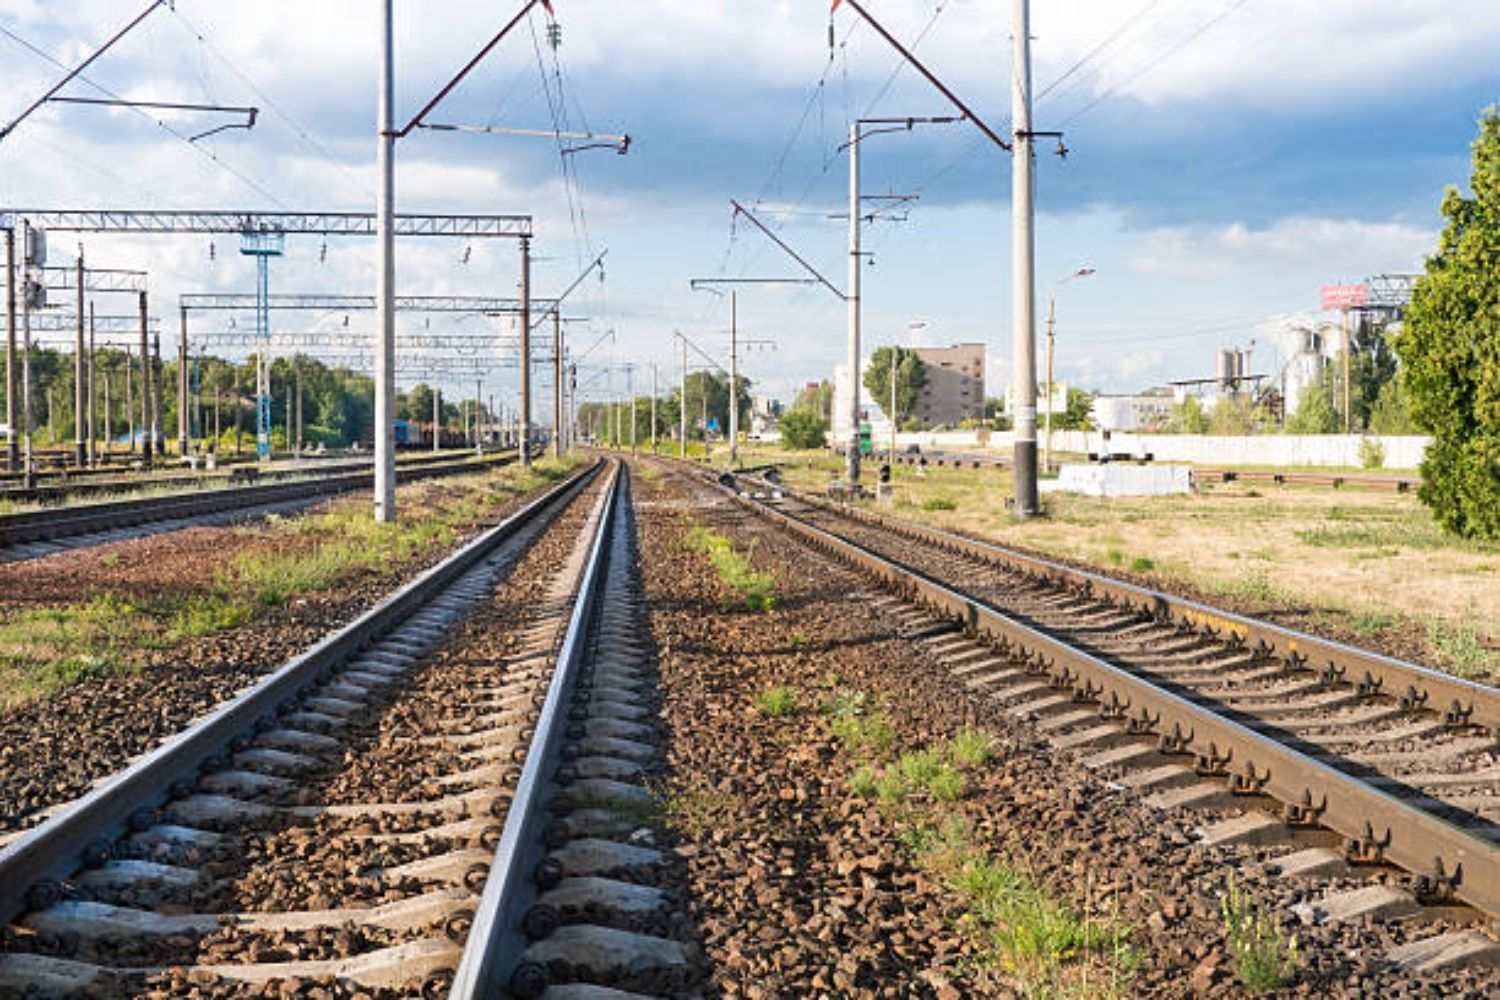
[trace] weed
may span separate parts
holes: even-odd
[[[868,798],[875,794],[879,778],[878,773],[868,765],[859,765],[851,775],[849,781],[849,786],[851,793],[860,798]]]
[[[830,727],[847,752],[855,756],[869,756],[880,759],[887,755],[895,740],[895,728],[881,711],[866,709],[866,695],[862,692],[841,691],[835,696]]]
[[[1280,988],[1290,982],[1295,972],[1298,950],[1296,936],[1285,937],[1276,919],[1262,913],[1249,894],[1240,889],[1231,872],[1225,894],[1221,901],[1221,911],[1226,927],[1226,940],[1232,965],[1242,984],[1253,994],[1263,994]]]
[[[101,565],[106,568],[112,568],[118,565],[120,561],[119,553],[111,552],[103,555],[100,560]]]
[[[1125,556],[1124,552],[1116,548],[1110,548],[1106,554],[1106,561],[1113,566],[1123,566],[1125,562]]]
[[[955,764],[965,767],[977,767],[987,762],[993,752],[994,740],[984,731],[972,728],[963,728],[949,740],[948,755]]]
[[[664,786],[648,786],[655,801],[658,812],[675,827],[696,838],[722,826],[722,814],[733,805],[733,799],[707,788],[693,787],[672,789]]]
[[[874,792],[879,801],[886,806],[895,806],[904,803],[910,795],[911,791],[901,774],[892,770],[887,770],[881,774],[874,784]]]
[[[1440,621],[1434,620],[1428,625],[1427,640],[1429,645],[1456,675],[1472,680],[1481,680],[1500,672],[1500,654],[1486,647],[1477,630],[1472,624],[1465,623],[1446,626]]]
[[[923,510],[931,512],[948,511],[953,511],[957,509],[958,505],[954,499],[946,496],[935,496],[923,502],[921,506]]]
[[[761,715],[771,718],[778,718],[790,715],[795,712],[798,706],[798,695],[796,689],[788,686],[778,685],[769,688],[754,697],[753,702],[755,708]]]
[[[1131,561],[1130,567],[1132,571],[1139,573],[1149,572],[1154,569],[1156,565],[1154,560],[1146,557],[1137,557]]]
[[[943,770],[931,778],[927,784],[928,791],[937,802],[953,802],[962,797],[966,784],[966,779],[963,773],[945,764]]]
[[[748,609],[755,611],[771,610],[776,605],[775,582],[772,574],[754,570],[749,558],[735,550],[730,540],[698,525],[688,533],[685,543],[689,548],[706,554],[723,582],[739,592]]]
[[[255,609],[243,602],[216,596],[194,598],[177,611],[169,632],[169,641],[173,643],[192,637],[206,636],[241,626],[249,622],[253,616]]]

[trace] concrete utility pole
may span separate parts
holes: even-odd
[[[531,320],[531,257],[529,237],[522,237],[520,241],[521,261],[520,293],[519,350],[520,355],[518,436],[521,468],[529,468],[531,464],[530,447],[531,398],[531,363],[530,342]]]
[[[433,416],[432,420],[433,432],[433,449],[435,453],[441,450],[441,389],[435,386],[432,391],[433,401]]]
[[[476,449],[476,453],[482,456],[484,449],[484,439],[483,422],[484,418],[483,403],[483,384],[482,379],[476,379],[476,388],[474,422],[474,429]]]
[[[686,415],[687,397],[687,377],[688,373],[687,356],[687,340],[679,335],[681,341],[682,355],[681,380],[681,395],[679,408],[680,424],[680,458],[685,461],[687,457],[687,419]]]
[[[29,224],[23,222],[23,278],[24,286],[22,301],[23,342],[22,381],[22,421],[24,440],[24,485],[28,490],[34,486],[35,469],[34,458],[31,364],[31,283],[30,279],[33,243]]]
[[[153,355],[150,369],[152,406],[151,411],[151,435],[154,448],[158,457],[164,460],[164,424],[162,414],[163,396],[162,387],[163,367],[161,356],[160,334],[153,334]]]
[[[303,448],[304,425],[303,420],[302,369],[299,357],[293,358],[296,431],[294,457],[300,459]]]
[[[377,129],[377,152],[379,187],[375,220],[378,250],[376,309],[377,337],[375,356],[374,456],[375,462],[374,516],[378,523],[394,523],[396,519],[396,478],[394,428],[395,404],[395,260],[394,227],[395,175],[395,137],[393,114],[395,97],[394,50],[394,0],[380,0],[381,48]]]
[[[729,389],[730,468],[738,466],[738,388],[737,365],[737,292],[731,290],[730,358]]]
[[[658,366],[653,362],[651,366],[652,376],[651,419],[651,443],[653,455],[657,454],[658,426],[657,422],[658,372]]]
[[[144,466],[148,469],[152,467],[154,444],[151,433],[152,422],[151,417],[151,361],[147,294],[143,291],[139,296],[139,307],[140,329],[139,336],[140,358],[139,380],[140,384],[140,426],[142,434],[142,458]]]
[[[180,325],[178,349],[179,370],[178,375],[178,439],[180,456],[189,455],[191,431],[189,382],[188,309],[183,305],[180,309]]]
[[[134,359],[131,347],[127,344],[125,350],[125,364],[124,368],[125,382],[124,402],[128,434],[128,443],[127,454],[134,455],[136,450],[135,417],[134,401],[132,387],[132,371]]]
[[[77,296],[76,301],[76,326],[74,376],[75,380],[74,393],[75,444],[74,463],[77,468],[84,468],[88,464],[86,428],[87,421],[86,400],[85,323],[85,291],[87,284],[85,272],[84,250],[80,244],[76,265]]]
[[[112,424],[113,413],[112,386],[112,371],[106,369],[103,374],[104,402],[103,413],[104,453],[106,465],[113,451]]]
[[[15,472],[19,464],[19,440],[16,429],[17,423],[16,388],[17,281],[16,238],[14,229],[6,229],[5,234],[6,272],[7,279],[6,314],[5,370],[7,442],[6,471]]]
[[[632,457],[637,456],[637,399],[633,387],[633,378],[634,366],[627,366],[627,390],[630,400],[630,425],[629,440]]]
[[[1032,77],[1030,47],[1029,0],[1014,0],[1013,142],[1013,357],[1015,514],[1025,519],[1035,516],[1039,511],[1037,478],[1034,249],[1034,138],[1032,134]]]
[[[861,304],[861,231],[860,123],[856,120],[850,127],[849,163],[850,173],[849,208],[849,273],[847,290],[848,330],[847,358],[850,386],[847,416],[851,422],[847,439],[846,478],[850,485],[858,483],[860,473],[859,428]]]
[[[561,312],[560,307],[553,312],[553,350],[554,354],[553,369],[554,388],[553,401],[553,445],[554,455],[560,458],[564,454],[563,429],[564,424],[563,417],[563,340]]]
[[[97,405],[95,378],[96,359],[95,350],[95,315],[94,306],[91,301],[89,308],[88,355],[86,373],[87,385],[87,462],[90,467],[97,465],[96,411]]]

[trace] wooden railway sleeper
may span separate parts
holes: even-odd
[[[1327,807],[1327,797],[1325,793],[1317,804],[1313,802],[1311,790],[1304,788],[1300,802],[1295,803],[1289,802],[1283,804],[1282,814],[1284,822],[1291,826],[1312,827],[1318,825]]]

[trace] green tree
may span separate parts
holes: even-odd
[[[893,364],[896,372],[896,392],[895,401],[897,422],[902,425],[912,413],[920,393],[926,382],[925,365],[915,350],[896,347],[883,347],[876,350],[863,375],[863,384],[874,402],[884,409],[889,407],[891,398],[891,372]]]
[[[1053,427],[1057,430],[1089,430],[1092,426],[1091,416],[1094,394],[1081,389],[1069,388],[1067,394],[1067,402],[1065,410],[1060,414],[1054,414]]]
[[[1326,378],[1308,386],[1303,390],[1296,412],[1286,419],[1285,428],[1286,433],[1308,435],[1337,433],[1341,427],[1341,419],[1334,405],[1331,386]]]
[[[1209,416],[1209,433],[1224,436],[1241,436],[1253,433],[1256,425],[1256,413],[1248,400],[1238,396],[1226,395],[1219,399]]]
[[[1398,360],[1384,328],[1364,320],[1355,329],[1351,337],[1350,371],[1351,403],[1355,426],[1369,428],[1372,412],[1384,387],[1395,379],[1398,369]]]
[[[834,389],[833,384],[829,381],[825,380],[819,383],[804,388],[796,397],[789,411],[805,411],[813,413],[826,421],[831,411]]]
[[[1209,429],[1209,417],[1201,403],[1196,397],[1187,396],[1182,403],[1173,407],[1169,427],[1174,433],[1185,434],[1206,434]]]
[[[1409,435],[1417,433],[1417,429],[1411,417],[1408,399],[1401,378],[1393,378],[1382,387],[1371,411],[1368,427],[1371,433],[1382,435]]]
[[[1423,460],[1420,497],[1447,530],[1463,536],[1500,538],[1500,252],[1500,113],[1493,106],[1484,113],[1473,149],[1472,198],[1450,187],[1440,209],[1447,221],[1437,252],[1427,260],[1425,273],[1417,282],[1403,328],[1395,341],[1414,421],[1435,437]]]
[[[782,418],[779,424],[782,442],[786,447],[797,450],[821,449],[826,445],[826,425],[822,417],[806,409],[794,409],[787,412]]]

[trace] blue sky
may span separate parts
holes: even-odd
[[[1211,373],[1215,349],[1256,341],[1257,369],[1275,365],[1277,330],[1316,307],[1319,285],[1418,267],[1435,240],[1442,187],[1465,182],[1476,116],[1500,97],[1500,5],[1490,0],[1082,0],[1032,4],[1037,90],[1064,81],[1037,103],[1037,128],[1066,128],[1070,157],[1039,159],[1038,285],[1043,304],[1055,280],[1086,263],[1099,273],[1059,291],[1059,376],[1112,392]],[[796,268],[746,225],[731,226],[730,197],[749,203],[840,286],[844,265],[845,161],[837,149],[851,115],[944,115],[944,103],[847,10],[836,16],[830,52],[826,0],[555,0],[564,41],[556,56],[532,42],[546,31],[542,15],[503,45],[434,118],[544,128],[555,120],[541,79],[560,80],[568,124],[634,136],[629,157],[591,151],[571,159],[578,184],[564,183],[556,144],[536,139],[421,134],[402,144],[398,195],[405,211],[527,212],[537,217],[538,292],[557,291],[596,251],[609,248],[606,282],[589,282],[572,311],[593,317],[576,341],[617,332],[590,360],[659,365],[676,377],[671,331],[680,328],[718,356],[727,353],[727,308],[687,286],[692,277],[795,275]],[[134,112],[49,107],[0,145],[0,202],[10,206],[367,209],[373,205],[376,4],[371,0],[224,2],[176,0],[95,67],[91,79],[131,98],[257,104],[266,110],[255,132],[229,132],[196,149]],[[873,350],[920,320],[927,343],[981,340],[989,346],[991,394],[1005,384],[1010,353],[1009,160],[965,123],[872,139],[865,152],[866,190],[921,194],[904,221],[877,224],[867,236],[875,261],[866,272],[866,343]],[[1009,127],[1010,4],[1004,0],[865,0],[996,128]],[[821,288],[763,288],[742,295],[742,327],[778,346],[745,359],[746,374],[784,397],[842,360],[844,307]],[[510,14],[510,2],[398,0],[401,107],[410,113]],[[163,316],[178,292],[254,288],[232,240],[199,238],[141,240],[89,238],[88,256],[103,265],[149,267]],[[0,26],[64,62],[76,61],[143,2],[0,0]],[[507,294],[517,282],[513,247],[434,244],[402,246],[401,290]],[[369,247],[303,241],[275,269],[277,291],[370,292]],[[4,120],[46,87],[56,70],[0,34]],[[623,375],[598,373],[594,388],[623,387]],[[509,393],[515,372],[496,372],[492,390]]]

